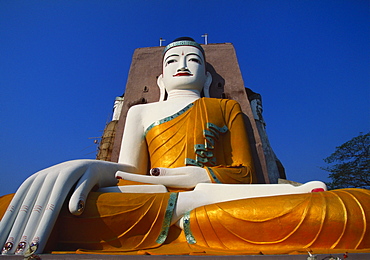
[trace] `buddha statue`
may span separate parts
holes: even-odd
[[[368,202],[370,194],[367,190],[351,189],[327,191],[323,182],[310,182],[298,187],[287,184],[254,184],[256,180],[251,152],[240,106],[234,100],[209,98],[207,93],[213,77],[206,70],[206,58],[203,48],[190,37],[177,38],[165,48],[163,54],[163,71],[157,82],[162,95],[158,102],[136,105],[130,108],[127,116],[118,163],[94,160],[78,160],[65,162],[37,172],[24,181],[13,197],[0,223],[0,242],[4,245],[2,254],[30,254],[43,252],[46,246],[48,251],[73,251],[80,249],[86,252],[123,253],[145,250],[166,254],[201,252],[207,253],[290,252],[295,250],[336,249],[357,250],[370,248],[369,221],[370,207]]]

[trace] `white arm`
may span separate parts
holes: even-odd
[[[123,164],[132,166],[129,172],[139,174],[147,174],[149,169],[148,168],[148,151],[146,143],[144,137],[144,127],[142,123],[143,106],[138,105],[130,108],[127,114],[126,122],[123,136],[121,146],[119,158],[118,162]]]

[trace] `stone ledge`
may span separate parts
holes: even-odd
[[[198,259],[211,260],[224,260],[228,259],[237,260],[245,259],[250,260],[308,260],[308,255],[234,255],[221,256],[217,255],[200,256],[176,255],[109,255],[87,254],[42,254],[38,256],[43,260],[56,259],[72,260],[77,259],[112,259],[135,260],[178,260]],[[366,260],[370,259],[370,253],[352,253],[348,255],[348,260]],[[316,260],[329,259],[329,256],[338,257],[343,260],[343,254],[321,254],[316,256]],[[25,259],[21,256],[0,256],[0,259],[4,260],[9,259]]]

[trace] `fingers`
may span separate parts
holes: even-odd
[[[200,167],[194,166],[185,166],[187,167],[167,168],[160,167],[154,168],[152,168],[149,173],[153,176],[165,176],[184,175],[191,176],[191,178],[196,178],[200,176],[201,175],[208,176],[206,170]]]
[[[121,171],[117,171],[115,175],[117,179],[122,179],[139,182],[157,184],[161,184],[165,185],[167,184],[162,183],[164,176],[161,176],[161,178],[154,176],[142,175],[129,173]],[[168,176],[167,177],[168,179]]]
[[[58,215],[67,195],[73,186],[84,173],[89,165],[82,163],[78,163],[67,169],[63,169],[60,173],[57,178],[48,202],[41,219],[33,236],[30,246],[35,248],[35,253],[41,253],[43,250],[54,225]]]
[[[168,191],[164,185],[156,185],[152,184],[148,185],[142,184],[144,185],[130,185],[118,186],[106,187],[98,189],[98,192],[102,192],[107,193],[111,192],[126,193],[163,193],[168,192]]]
[[[95,161],[90,163],[89,167],[79,180],[69,202],[69,209],[71,213],[75,215],[79,215],[83,213],[84,207],[87,197],[89,193],[95,186],[102,187],[113,186],[117,184],[117,180],[114,174],[118,170],[120,166],[116,163],[107,162],[101,161]]]
[[[152,168],[149,173],[153,176],[165,176],[182,175],[186,175],[186,171],[185,173],[182,167],[178,168],[167,168],[160,167],[156,168]]]
[[[114,177],[114,173],[117,169],[117,164],[91,160],[79,160],[62,164],[55,173],[56,180],[50,177],[54,185],[45,185],[45,187],[52,187],[50,191],[46,188],[43,192],[51,195],[47,200],[41,201],[46,206],[41,214],[37,217],[38,221],[33,229],[36,230],[25,235],[30,238],[32,237],[31,243],[26,247],[26,253],[29,254],[42,252],[45,246],[56,220],[64,201],[71,189],[77,182],[83,176],[77,187],[81,187],[81,193],[75,192],[80,199],[83,195],[83,200],[80,200],[80,205],[85,202],[88,193],[92,187],[96,185],[116,183],[117,181]],[[40,196],[39,195],[40,200],[45,198]],[[20,247],[24,245],[26,243],[21,243]],[[111,171],[111,175],[107,174]],[[28,222],[28,225],[33,223]],[[36,215],[36,213],[31,213]]]
[[[18,190],[0,224],[1,245],[5,244],[3,254],[9,254],[13,253],[20,254],[31,248],[31,251],[41,252],[43,249],[67,194],[85,171],[90,162],[85,161],[73,161],[57,165],[39,172],[33,175],[24,182]]]
[[[17,233],[22,235],[19,242],[15,251],[16,254],[22,254],[26,246],[30,241],[41,218],[50,195],[52,192],[54,185],[59,173],[57,172],[51,172],[45,176],[41,175],[37,178],[32,188],[38,189],[36,194],[31,193],[27,194],[27,198],[28,197],[34,198],[34,202],[30,208],[29,218],[24,220],[24,225],[21,230],[13,230]],[[38,179],[42,179],[44,181],[37,183]],[[41,184],[43,186],[40,188]]]
[[[98,182],[98,176],[93,174],[92,175],[91,169],[88,169],[86,173],[82,176],[78,182],[75,190],[69,202],[69,209],[71,213],[75,215],[79,215],[83,213],[84,207],[87,197],[88,194],[91,190]]]
[[[155,176],[157,176],[161,175],[162,172],[162,175],[165,175],[164,172],[165,174],[165,170],[163,168],[161,171],[161,168],[152,168],[150,171],[150,175]]]
[[[44,183],[45,179],[43,174],[38,174],[33,182],[26,195],[18,212],[18,214],[12,228],[7,241],[13,240],[14,244],[13,248],[7,250],[7,252],[3,252],[3,254],[11,254],[15,252],[17,248],[18,244],[20,238],[24,239],[24,230],[27,223],[34,223],[38,220],[33,217],[30,220],[30,216],[34,210],[34,205],[40,191],[40,190]],[[39,201],[38,203],[42,205],[42,202]],[[33,226],[32,224],[28,226]]]
[[[8,236],[11,229],[17,216],[17,214],[20,208],[24,198],[37,175],[32,175],[20,186],[8,207],[0,223],[0,246],[4,245],[3,251],[5,255],[9,249],[11,250],[14,245],[14,239],[12,236]]]
[[[127,180],[146,183],[157,184],[161,184],[168,187],[176,187],[191,188],[195,186],[196,184],[189,178],[187,178],[187,175],[180,174],[176,175],[172,175],[164,176],[162,174],[163,172],[161,168],[161,172],[159,176],[153,176],[134,174],[129,173],[121,171],[117,171],[116,176],[116,178],[119,178]],[[166,169],[166,173],[168,173],[170,169]]]
[[[152,176],[157,176],[156,178],[162,179],[160,183],[170,187],[183,188],[193,188],[199,183],[210,183],[211,180],[206,170],[200,167],[194,166],[185,166],[187,167],[169,168],[154,168],[149,171]]]

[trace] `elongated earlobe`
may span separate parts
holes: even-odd
[[[163,76],[162,74],[158,77],[157,82],[157,84],[159,88],[160,92],[159,102],[160,101],[164,101],[166,90],[165,92],[165,87],[163,81]]]
[[[207,76],[206,80],[204,84],[203,90],[205,98],[206,97],[210,97],[210,93],[209,92],[210,86],[212,82],[212,77],[211,73],[207,71]]]

